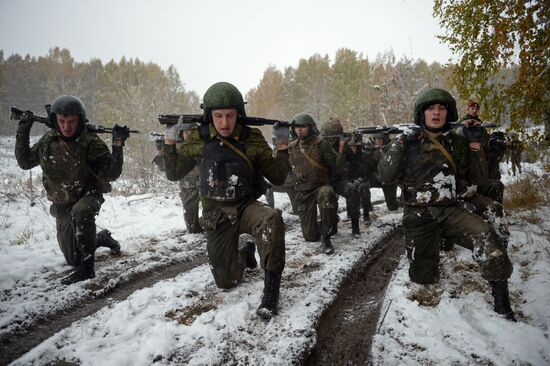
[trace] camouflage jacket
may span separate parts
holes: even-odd
[[[401,185],[404,203],[411,206],[448,206],[456,203],[457,197],[457,181],[465,181],[479,185],[487,183],[487,164],[483,150],[475,151],[469,148],[467,140],[451,131],[438,137],[437,139],[449,153],[453,160],[457,169],[456,173],[444,154],[423,134],[419,140],[408,142],[404,144],[398,140],[392,142],[380,161],[378,167],[380,179],[383,184],[390,184],[396,181]]]
[[[23,169],[31,169],[39,165],[43,172],[43,183],[49,200],[57,204],[73,204],[81,198],[90,194],[99,194],[111,191],[108,182],[116,180],[122,172],[123,158],[122,146],[112,146],[112,154],[105,143],[95,134],[84,129],[76,139],[69,141],[63,140],[57,131],[52,129],[44,135],[37,143],[30,147],[28,135],[18,134],[16,138],[15,154],[19,166]]]
[[[274,158],[271,149],[258,128],[251,128],[250,133],[245,142],[245,154],[259,173],[275,185],[283,185],[288,172],[288,151],[279,151]],[[180,180],[193,170],[196,165],[202,162],[205,143],[201,138],[199,130],[193,130],[186,143],[181,145],[177,150],[175,145],[165,145],[163,150],[166,173],[167,178],[172,181]],[[222,213],[233,222],[238,219],[242,210],[254,199],[248,199],[235,202],[226,202],[213,200],[201,195],[201,200],[203,207],[203,217],[207,229],[215,228]],[[243,125],[237,124],[232,134],[228,139],[239,141]],[[208,127],[209,139],[217,139],[217,132],[211,123]]]
[[[331,183],[335,176],[339,176],[344,160],[343,155],[337,153],[327,141],[322,139],[318,136],[311,136],[304,140],[297,139],[291,142],[289,146],[290,162],[292,169],[292,173],[295,180],[295,189],[298,191],[309,191]],[[325,169],[320,168],[309,162],[312,160]],[[307,154],[309,159],[305,158],[303,154]]]

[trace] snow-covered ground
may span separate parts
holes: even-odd
[[[493,302],[489,285],[481,277],[471,258],[471,252],[456,246],[451,253],[442,253],[441,276],[439,283],[425,287],[410,283],[408,276],[408,260],[403,258],[388,288],[383,307],[384,318],[379,323],[379,331],[373,342],[372,348],[373,364],[381,365],[550,365],[550,208],[543,207],[533,212],[515,212],[508,217],[510,234],[509,254],[515,269],[509,283],[512,305],[519,323],[512,323],[492,311]],[[412,298],[419,295],[425,294],[434,301],[432,306],[422,306]],[[508,175],[508,166],[501,164],[505,184],[517,179]],[[540,166],[523,164],[524,172],[540,173]],[[533,224],[526,220],[526,216],[540,218],[540,222]]]
[[[263,276],[260,270],[246,273],[240,286],[230,290],[216,289],[208,265],[201,265],[176,277],[136,291],[125,300],[111,304],[54,335],[12,364],[47,364],[58,359],[88,365],[119,365],[180,364],[205,365],[233,364],[252,365],[287,365],[295,363],[314,346],[316,338],[315,327],[320,315],[335,297],[341,282],[361,257],[400,222],[401,214],[389,214],[384,204],[375,207],[376,220],[357,240],[352,237],[349,223],[344,220],[339,224],[339,234],[334,238],[335,254],[328,257],[320,252],[318,243],[307,243],[302,240],[297,217],[289,214],[290,206],[286,195],[275,193],[276,206],[282,209],[286,225],[287,262],[282,283],[279,315],[266,324],[255,315],[263,285]],[[426,308],[408,299],[408,293],[419,290],[408,282],[406,259],[402,261],[388,289],[383,309],[384,318],[373,345],[374,362],[378,364],[549,364],[550,282],[548,243],[549,208],[543,208],[537,213],[544,221],[534,226],[515,216],[510,245],[515,271],[510,284],[513,304],[519,319],[518,323],[508,322],[492,312],[490,292],[477,273],[469,252],[458,248],[443,257],[442,281],[433,287],[440,297],[439,305]],[[113,258],[105,247],[98,250],[96,278],[66,287],[59,284],[59,279],[69,271],[55,240],[55,223],[48,211],[49,206],[35,187],[34,204],[31,208],[29,195],[7,189],[29,173],[18,170],[12,155],[13,141],[1,139],[0,156],[2,167],[0,187],[11,194],[0,196],[0,267],[0,335],[110,288],[135,273],[205,254],[205,240],[201,234],[186,234],[177,187],[164,195],[155,194],[126,197],[108,195],[97,220],[98,228],[108,228],[122,245],[123,256]],[[373,189],[373,200],[382,199],[381,189]],[[35,168],[34,179],[41,173]],[[345,203],[340,199],[341,212]]]

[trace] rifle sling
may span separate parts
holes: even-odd
[[[317,168],[323,170],[321,171],[329,172],[329,169],[321,165],[308,155],[307,153],[300,144],[300,149],[305,158],[307,159],[310,164]]]
[[[234,145],[224,138],[220,136],[217,137],[227,146],[232,150],[246,162],[250,169],[254,176],[255,174],[256,176],[256,172],[251,161],[250,160],[241,150],[234,146]]]
[[[425,134],[432,143],[445,157],[449,162],[455,175],[457,174],[457,169],[456,164],[453,159],[451,155],[445,148],[437,139],[426,133],[427,134]]]

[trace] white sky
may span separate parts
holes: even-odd
[[[201,96],[210,85],[218,81],[231,81],[244,93],[257,85],[267,67],[273,65],[282,70],[288,66],[296,66],[301,58],[307,58],[315,53],[326,54],[332,59],[339,48],[347,47],[374,59],[376,55],[392,49],[397,57],[405,56],[444,63],[451,57],[449,49],[435,37],[442,32],[432,14],[433,0],[279,0],[275,1],[251,0],[222,1],[158,0],[154,1],[138,0],[0,0],[0,47],[6,57],[14,53],[44,56],[52,46],[68,48],[76,61],[88,61],[92,58],[100,58],[104,63],[112,59],[117,61],[123,56],[156,63],[165,69],[172,64],[176,67],[187,89],[197,91]]]

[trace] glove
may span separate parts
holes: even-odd
[[[174,142],[177,138],[178,133],[180,129],[181,124],[166,124],[165,131],[165,139],[170,140],[174,140]]]
[[[130,131],[128,127],[126,126],[120,126],[116,124],[113,128],[112,131],[112,136],[113,142],[118,141],[122,142],[122,146],[124,146],[124,141],[129,137]]]
[[[403,144],[410,142],[419,140],[421,133],[421,128],[419,127],[413,126],[415,127],[406,127],[401,134],[397,137],[399,141]]]
[[[289,140],[290,126],[286,124],[281,125],[278,121],[273,126],[273,131],[276,145],[281,145],[281,144],[285,145],[289,143]]]
[[[468,141],[469,142],[482,142],[485,133],[484,132],[484,128],[480,126],[472,126],[468,127],[464,126],[463,131],[464,135]]]
[[[31,120],[23,119],[19,121],[16,134],[29,135],[33,124],[33,121]]]

